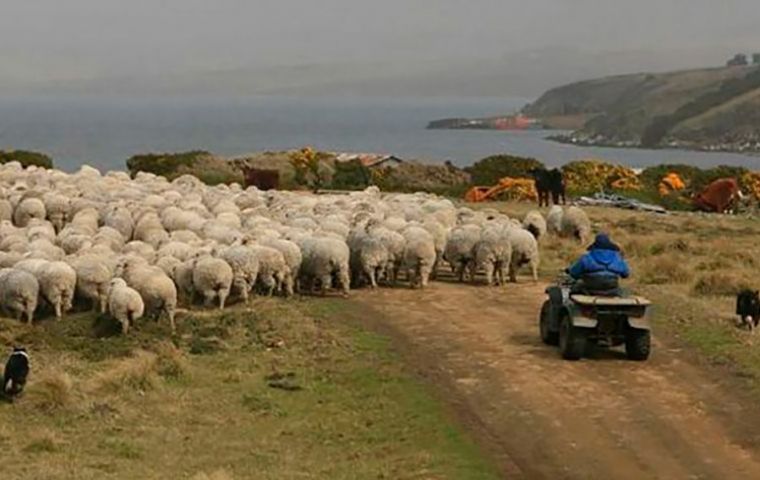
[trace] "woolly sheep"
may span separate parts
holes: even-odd
[[[41,199],[34,197],[29,197],[20,201],[14,210],[13,217],[14,224],[19,227],[24,227],[28,224],[30,220],[34,218],[42,220],[46,219],[46,213],[45,206]]]
[[[564,213],[564,211],[562,207],[558,205],[553,205],[550,209],[546,217],[547,231],[552,234],[559,235],[561,234],[562,226],[562,220]]]
[[[481,240],[474,246],[474,267],[475,271],[481,270],[485,273],[487,285],[503,285],[511,264],[512,254],[512,241],[510,237],[510,227],[494,226],[484,230],[481,236]]]
[[[76,271],[68,264],[61,261],[52,261],[34,259],[18,262],[14,268],[27,271],[35,276],[39,285],[39,295],[52,306],[57,320],[61,319],[63,314],[72,308],[76,287]]]
[[[561,232],[564,237],[572,237],[578,240],[582,243],[588,241],[591,236],[591,223],[586,213],[580,208],[575,206],[571,206],[563,213],[561,224]]]
[[[247,303],[249,299],[249,293],[253,288],[258,277],[259,269],[259,259],[254,250],[248,246],[244,245],[235,245],[222,249],[218,256],[227,262],[232,269],[233,274],[232,287],[232,291]]]
[[[547,228],[547,224],[541,213],[535,210],[532,210],[526,214],[521,225],[525,229],[529,231],[538,241],[546,234]]]
[[[257,281],[263,287],[266,294],[271,295],[276,291],[283,291],[288,296],[293,294],[293,278],[284,256],[279,250],[261,245],[251,245],[250,247],[254,252],[258,259],[259,263],[259,269]]]
[[[411,236],[407,241],[404,256],[404,264],[411,287],[425,288],[428,284],[429,279],[436,261],[436,256],[435,245],[432,236]]]
[[[133,325],[135,321],[143,316],[145,307],[142,298],[138,292],[132,288],[121,278],[113,278],[109,284],[108,297],[108,313],[120,323],[122,327],[122,332],[125,336],[128,332],[130,325]]]
[[[0,270],[0,305],[5,311],[9,312],[16,318],[22,319],[26,315],[27,323],[31,324],[33,320],[33,316],[37,306],[39,291],[39,285],[34,275],[25,271],[13,268],[4,268]]]
[[[466,224],[456,228],[450,232],[444,251],[443,257],[451,266],[460,282],[464,281],[465,270],[469,269],[472,276],[474,247],[480,239],[480,226],[472,224]]]
[[[177,289],[173,281],[158,267],[146,265],[142,262],[132,258],[127,258],[117,266],[116,275],[124,279],[128,285],[138,291],[145,304],[145,310],[158,317],[162,313],[166,314],[170,324],[172,333],[176,333],[175,316],[177,301]]]
[[[303,256],[300,273],[302,283],[308,292],[312,291],[315,282],[319,282],[322,295],[326,294],[327,289],[331,287],[333,276],[335,276],[344,295],[348,295],[350,287],[350,273],[349,266],[350,252],[347,244],[343,241],[329,237],[307,237],[302,239],[300,244]]]
[[[220,309],[224,308],[225,302],[230,292],[233,279],[233,273],[232,269],[228,263],[221,259],[208,256],[203,256],[194,260],[192,275],[194,290],[202,295],[204,300],[204,304],[208,306],[213,302],[214,298],[218,299]]]
[[[533,280],[538,282],[538,270],[540,258],[538,244],[534,236],[526,230],[518,228],[511,228],[508,233],[511,246],[511,257],[509,273],[511,283],[516,281],[516,274],[518,269],[524,265],[528,265],[531,270]]]
[[[69,259],[69,264],[74,268],[76,275],[76,292],[78,296],[91,302],[92,308],[97,309],[101,313],[105,312],[107,304],[107,293],[110,281],[113,276],[113,271],[107,258],[100,255],[87,254]]]

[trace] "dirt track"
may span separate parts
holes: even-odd
[[[579,362],[561,361],[556,350],[540,343],[535,320],[543,298],[543,285],[521,284],[500,289],[436,283],[424,292],[401,289],[364,291],[355,297],[356,312],[376,328],[391,335],[414,369],[440,387],[441,395],[473,432],[478,441],[497,458],[506,478],[619,479],[760,479],[760,423],[759,408],[731,394],[736,388],[719,379],[715,372],[694,365],[687,353],[669,349],[655,339],[653,357],[646,363],[628,362],[620,352],[606,351]]]

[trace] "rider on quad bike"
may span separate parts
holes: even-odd
[[[586,253],[573,265],[566,272],[576,281],[572,288],[572,293],[583,293],[592,295],[611,296],[617,296],[621,294],[619,287],[619,278],[628,278],[630,274],[629,267],[623,258],[619,247],[613,243],[607,234],[600,233],[595,236],[594,243],[589,246]]]

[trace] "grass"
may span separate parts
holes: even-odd
[[[180,316],[180,335],[171,339],[165,324],[141,321],[128,337],[106,335],[101,320],[85,313],[70,315],[61,322],[45,322],[32,328],[12,320],[0,319],[1,340],[7,344],[24,343],[31,349],[33,370],[24,396],[11,404],[0,404],[0,442],[4,479],[46,478],[65,479],[169,478],[206,480],[319,478],[332,479],[381,478],[439,478],[468,479],[497,478],[495,471],[470,440],[450,420],[435,399],[406,371],[386,339],[334,320],[344,307],[341,299],[259,299],[251,310],[236,306],[223,312],[191,311]]]

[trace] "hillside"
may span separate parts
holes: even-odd
[[[668,146],[685,146],[690,148],[736,150],[760,149],[760,124],[756,108],[760,103],[760,67],[734,67],[682,71],[659,74],[639,74],[616,76],[574,83],[550,90],[523,111],[528,115],[541,118],[574,116],[578,121],[572,126],[577,130],[562,139],[575,143],[598,145],[661,147]]]

